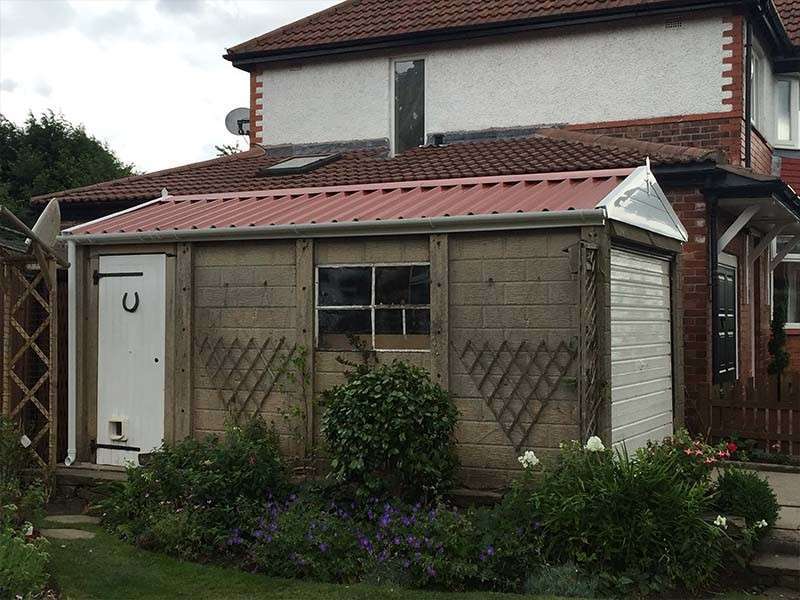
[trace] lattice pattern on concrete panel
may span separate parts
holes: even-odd
[[[597,327],[598,307],[597,298],[598,294],[597,273],[598,247],[594,244],[581,242],[579,246],[580,256],[579,270],[580,292],[580,370],[581,433],[583,442],[597,433],[599,410],[602,404],[602,395],[598,381],[598,334]]]
[[[54,265],[41,261],[46,269],[31,267],[29,260],[14,260],[7,257],[2,263],[3,310],[3,412],[21,427],[24,433],[31,441],[30,446],[41,466],[53,466],[56,461],[56,422],[57,360],[56,273]]]
[[[198,353],[205,366],[208,376],[215,388],[223,405],[236,422],[261,412],[267,399],[275,388],[286,376],[288,368],[297,351],[297,345],[289,345],[284,337],[275,339],[269,338],[259,343],[253,337],[243,344],[237,336],[232,342],[226,343],[222,336],[205,335],[198,348]]]
[[[552,399],[563,381],[576,357],[577,351],[562,341],[552,350],[544,340],[534,347],[524,340],[518,343],[503,341],[497,346],[488,341],[477,342],[468,339],[462,348],[454,348],[460,360],[483,399],[507,437],[518,452],[527,447],[533,447],[536,440],[531,439],[531,434],[543,410]]]

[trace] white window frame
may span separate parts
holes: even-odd
[[[775,305],[774,294],[775,289],[774,278],[774,271],[771,271],[769,284],[770,292],[770,317],[774,317],[774,309]],[[791,252],[782,259],[781,263],[787,262],[796,263],[800,263],[800,251],[796,252]],[[784,329],[800,329],[800,322],[792,322],[786,321]],[[770,257],[777,255],[777,238],[771,244]],[[799,251],[800,247],[799,246],[794,249]]]
[[[321,264],[315,266],[314,306],[315,334],[315,350],[336,352],[340,350],[319,347],[319,310],[361,310],[369,308],[371,317],[371,335],[372,347],[370,351],[379,352],[406,353],[431,353],[431,348],[406,349],[377,348],[375,342],[376,335],[375,328],[375,315],[376,309],[426,309],[431,312],[431,304],[420,305],[416,304],[392,305],[376,304],[375,284],[376,280],[376,268],[389,267],[426,266],[430,268],[431,264],[429,261],[415,262],[363,263],[347,263]],[[371,268],[371,296],[369,305],[345,305],[335,306],[319,305],[319,270],[330,268]],[[402,317],[405,331],[405,311]],[[429,340],[432,336],[432,332],[429,332]]]
[[[767,133],[764,127],[764,121],[766,120],[765,107],[765,102],[766,58],[762,50],[754,43],[752,49],[751,82],[752,82],[751,99],[751,124],[761,133],[766,136]]]
[[[390,153],[393,157],[396,153],[396,117],[395,94],[395,65],[399,62],[418,61],[420,60],[424,62],[423,93],[423,144],[427,142],[428,132],[428,119],[429,97],[428,92],[429,88],[428,81],[429,73],[427,56],[421,55],[414,55],[405,57],[396,57],[389,60],[389,95],[390,147]]]
[[[774,146],[788,148],[796,148],[800,147],[800,81],[798,77],[784,76],[779,76],[775,78],[774,90],[775,140]],[[777,92],[778,86],[782,82],[788,82],[790,85],[790,139],[778,139],[779,97]]]

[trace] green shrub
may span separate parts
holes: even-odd
[[[711,509],[708,485],[695,477],[674,469],[673,453],[645,449],[632,459],[625,454],[615,457],[610,450],[590,452],[573,443],[563,446],[561,462],[556,469],[545,471],[541,482],[532,495],[544,532],[546,558],[556,563],[574,562],[583,570],[605,573],[606,584],[617,592],[648,593],[675,586],[696,589],[710,583],[721,563],[720,529],[708,522],[707,516]]]
[[[287,472],[279,453],[277,434],[262,420],[254,419],[242,426],[227,426],[224,439],[210,436],[203,440],[187,439],[154,452],[144,466],[128,468],[126,481],[112,487],[110,496],[99,503],[106,524],[117,533],[144,546],[162,549],[186,558],[207,558],[225,548],[225,542],[231,529],[239,526],[261,510],[269,494],[283,494],[287,487]]]
[[[350,374],[346,383],[328,390],[322,395],[327,408],[323,417],[322,428],[330,451],[332,475],[338,480],[355,484],[359,493],[363,496],[391,491],[412,496],[434,496],[450,486],[456,464],[453,449],[453,433],[457,417],[455,408],[446,391],[432,382],[426,370],[399,361],[369,369],[363,366]]]
[[[2,528],[0,532],[0,598],[31,598],[38,595],[45,585],[49,577],[48,568],[49,556],[47,552],[47,542],[43,537],[35,540],[26,540],[24,534],[19,534],[8,528]]]
[[[755,472],[732,467],[722,470],[716,484],[716,493],[714,502],[717,510],[721,515],[730,515],[744,518],[748,527],[758,526],[762,521],[766,522],[766,526],[757,528],[761,536],[773,527],[778,517],[779,507],[776,496],[769,483]]]

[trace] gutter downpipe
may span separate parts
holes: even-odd
[[[533,213],[515,213],[407,219],[386,221],[342,222],[296,225],[285,225],[177,230],[161,230],[157,231],[61,235],[60,239],[66,240],[70,245],[144,243],[172,241],[218,241],[230,239],[282,239],[304,237],[346,237],[350,236],[423,234],[433,232],[457,232],[547,228],[556,226],[565,227],[603,224],[606,219],[606,210],[593,208],[562,211],[545,211]]]
[[[745,158],[744,156],[745,167],[750,168],[752,161],[752,90],[753,84],[752,61],[752,25],[750,15],[748,15],[746,22],[745,61],[745,78],[746,82],[744,103],[745,107]]]
[[[77,425],[76,421],[77,379],[77,367],[76,363],[77,347],[76,333],[77,329],[77,314],[76,291],[77,282],[76,243],[72,240],[68,240],[68,260],[70,264],[68,271],[68,350],[67,354],[68,366],[68,426],[67,455],[63,464],[68,467],[75,463],[77,451],[76,435]]]
[[[717,217],[718,209],[718,199],[715,194],[708,203],[709,211],[709,282],[711,289],[711,331],[712,335],[711,362],[712,369],[711,378],[711,383],[716,384],[718,377],[715,367],[717,362],[718,348],[718,336],[719,326],[717,321],[718,291],[717,281],[718,279],[718,221]]]

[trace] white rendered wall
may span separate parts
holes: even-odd
[[[339,57],[334,60],[296,67],[271,67],[263,73],[264,115],[263,144],[301,143],[391,137],[391,59],[417,57],[426,59],[426,132],[438,132],[570,122],[575,123],[596,122],[727,111],[731,108],[721,102],[731,94],[721,89],[730,79],[723,78],[723,31],[731,27],[720,16],[701,19],[685,19],[679,28],[666,28],[663,20],[546,32],[535,32],[502,40],[474,40],[459,47],[445,47],[358,58]]]

